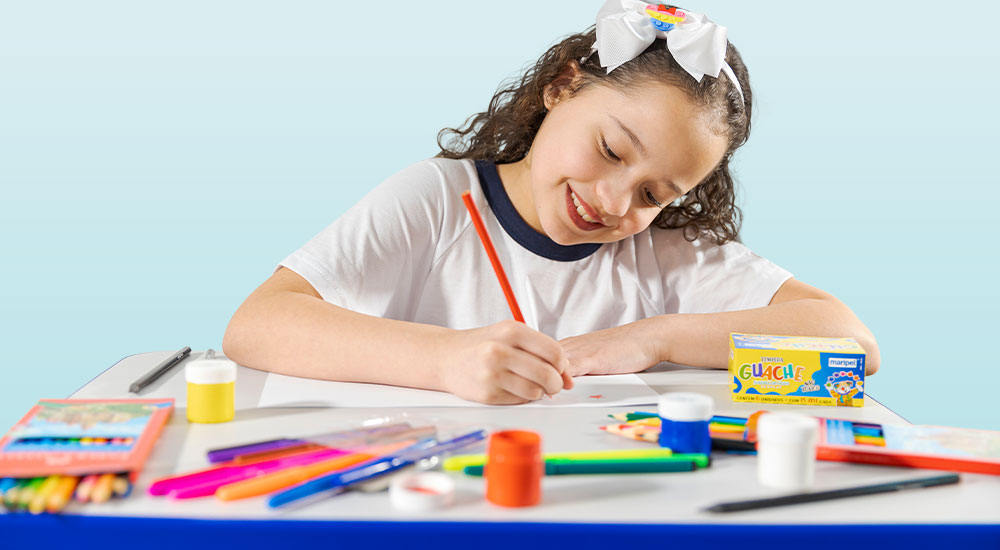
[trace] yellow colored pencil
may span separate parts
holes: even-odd
[[[885,441],[883,437],[873,436],[858,435],[854,435],[855,443],[879,446],[885,446]]]
[[[46,505],[51,494],[59,483],[62,476],[57,475],[53,475],[46,478],[32,496],[28,504],[28,511],[32,514],[37,515],[45,511]]]
[[[46,510],[50,513],[57,513],[62,511],[68,504],[72,498],[80,478],[73,476],[62,476],[58,483],[49,496],[46,505]]]
[[[725,433],[742,434],[745,430],[745,426],[740,426],[729,424],[709,423],[709,431],[716,433]]]

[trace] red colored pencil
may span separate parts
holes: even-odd
[[[479,212],[472,199],[470,191],[466,191],[462,194],[462,198],[470,214],[471,218],[492,265],[506,298],[512,313],[515,320],[523,323],[525,322],[512,290],[509,283],[491,240],[487,232]]]

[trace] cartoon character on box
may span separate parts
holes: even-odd
[[[837,398],[836,406],[853,406],[853,396],[857,394],[863,390],[863,381],[860,380],[857,374],[846,371],[839,371],[832,374],[827,380],[825,387],[829,392],[832,397]]]

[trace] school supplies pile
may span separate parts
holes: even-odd
[[[36,514],[44,512],[55,513],[62,511],[72,501],[102,503],[114,498],[125,498],[131,491],[133,481],[151,451],[156,439],[173,410],[173,399],[125,399],[121,400],[40,400],[0,441],[0,491],[3,504],[9,511],[28,511]]]
[[[619,422],[599,427],[604,431],[635,440],[658,443],[660,432],[660,418],[657,413],[641,411],[613,414],[608,416]],[[742,452],[753,452],[755,448],[753,442],[746,439],[745,435],[747,419],[738,417],[713,415],[708,425],[712,448],[716,450],[724,450]]]
[[[820,427],[816,455],[819,460],[838,461],[1000,475],[1000,432],[937,426],[895,426],[816,417]],[[747,419],[714,416],[709,426],[714,449],[755,448],[757,421],[766,411],[758,411]],[[620,423],[601,426],[602,430],[631,439],[650,442],[658,442],[660,421],[656,413],[640,411],[610,415]]]
[[[348,489],[367,490],[381,490],[388,486],[389,474],[415,466],[422,461],[442,456],[482,441],[487,433],[482,430],[472,430],[453,438],[440,438],[433,426],[414,426],[401,422],[373,427],[335,432],[300,438],[279,438],[208,451],[208,459],[214,466],[201,470],[155,480],[148,489],[149,494],[178,500],[214,496],[222,502],[267,495],[269,507],[277,507],[309,497],[332,496]]]

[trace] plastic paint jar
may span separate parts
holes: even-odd
[[[486,497],[491,503],[509,507],[522,507],[536,505],[541,500],[541,479],[544,473],[544,464],[541,452],[541,437],[533,431],[514,430],[495,432],[490,436],[484,473],[486,480]]]
[[[234,398],[237,367],[234,362],[225,358],[215,358],[214,350],[208,350],[203,358],[189,362],[184,371],[187,383],[187,417],[190,422],[203,423],[213,423],[226,422],[234,418]]]
[[[779,412],[760,415],[757,427],[757,445],[758,479],[761,484],[772,488],[792,491],[805,490],[812,486],[814,478],[816,450],[819,422],[817,418],[795,413]]]
[[[676,453],[690,453],[709,454],[711,450],[711,441],[709,425],[714,409],[714,403],[711,397],[697,393],[676,392],[662,395],[659,400],[658,411],[661,422],[659,445]]]

